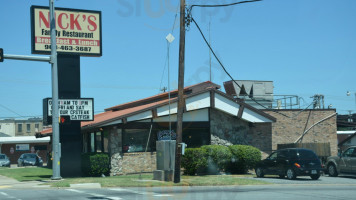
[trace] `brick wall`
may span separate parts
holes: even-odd
[[[262,157],[265,158],[272,152],[272,123],[252,123],[251,122],[250,127],[248,134],[250,135],[251,139],[248,143],[261,150],[262,154]]]
[[[319,121],[337,112],[333,109],[323,110],[278,110],[279,114],[275,112],[266,110],[264,112],[276,118],[278,122],[272,123],[272,150],[277,150],[277,144],[281,144],[292,143],[298,139],[302,134],[306,130]],[[331,155],[337,155],[337,137],[336,114],[334,116],[322,122],[310,129],[308,133],[304,136],[302,142],[305,143],[330,143]],[[258,127],[259,130],[263,128]]]

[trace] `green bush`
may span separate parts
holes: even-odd
[[[232,154],[231,153],[228,147],[219,145],[203,145],[205,146],[200,147],[206,151],[206,159],[208,160],[208,164],[206,170],[205,168],[205,173],[210,174],[216,174],[220,172],[218,171],[225,171],[230,162]]]
[[[185,174],[190,175],[194,175],[198,172],[202,170],[204,168],[206,168],[207,164],[206,153],[204,149],[198,148],[186,148],[185,151],[184,155],[182,156],[181,165],[185,170],[184,171]]]
[[[227,168],[227,172],[234,173],[245,173],[250,169],[254,168],[257,163],[261,160],[261,154],[260,150],[252,146],[246,145],[231,145],[233,146],[229,146],[229,148],[232,154],[231,161],[228,166]]]
[[[82,157],[82,174],[85,176],[95,177],[100,176],[103,174],[105,175],[109,175],[110,169],[110,158],[108,154],[106,153],[84,153],[86,154],[82,154],[81,159]]]

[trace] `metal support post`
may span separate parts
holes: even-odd
[[[58,95],[58,75],[57,62],[56,39],[56,30],[54,10],[54,0],[49,0],[50,16],[50,21],[51,43],[51,56],[52,72],[52,113],[52,140],[53,172],[51,179],[56,180],[61,179],[60,172],[60,160],[61,150],[59,140],[59,118]]]
[[[4,58],[7,59],[19,60],[36,61],[50,62],[51,60],[52,59],[48,56],[44,57],[40,56],[32,56],[16,55],[4,54]]]

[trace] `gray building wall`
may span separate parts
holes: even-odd
[[[0,133],[2,133],[6,134],[10,136],[35,136],[36,132],[37,131],[42,131],[43,129],[43,122],[41,118],[29,118],[31,119],[23,120],[18,120],[12,119],[0,120],[0,127],[1,125]],[[20,131],[18,126],[22,126],[22,130]],[[38,126],[37,130],[36,127],[36,126]]]
[[[215,109],[210,109],[210,126],[211,140],[211,144],[218,145],[225,145],[225,146],[229,145],[242,144],[247,145],[252,138],[248,134],[249,126],[248,122],[246,122],[238,118],[217,110]]]

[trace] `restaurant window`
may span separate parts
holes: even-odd
[[[195,148],[200,147],[204,145],[209,145],[210,143],[210,137],[209,128],[191,128],[183,130],[183,134],[182,138],[183,142],[187,144],[187,147],[191,148]]]
[[[110,135],[106,132],[94,132],[89,134],[88,134],[86,139],[88,146],[87,144],[87,148],[88,152],[108,152],[108,135]]]
[[[153,133],[156,132],[152,130],[151,135],[149,129],[125,129],[123,133],[123,152],[125,153],[138,152],[145,152],[146,150],[146,145],[147,147],[147,152],[150,152],[155,151],[155,142],[157,137],[154,136],[157,135]],[[147,143],[149,136],[150,134],[150,138],[147,146]]]
[[[95,133],[90,133],[90,152],[95,152],[96,151],[95,146]]]
[[[96,132],[95,137],[96,148],[96,152],[102,152],[102,146],[103,148],[102,143],[102,136],[101,132]]]

